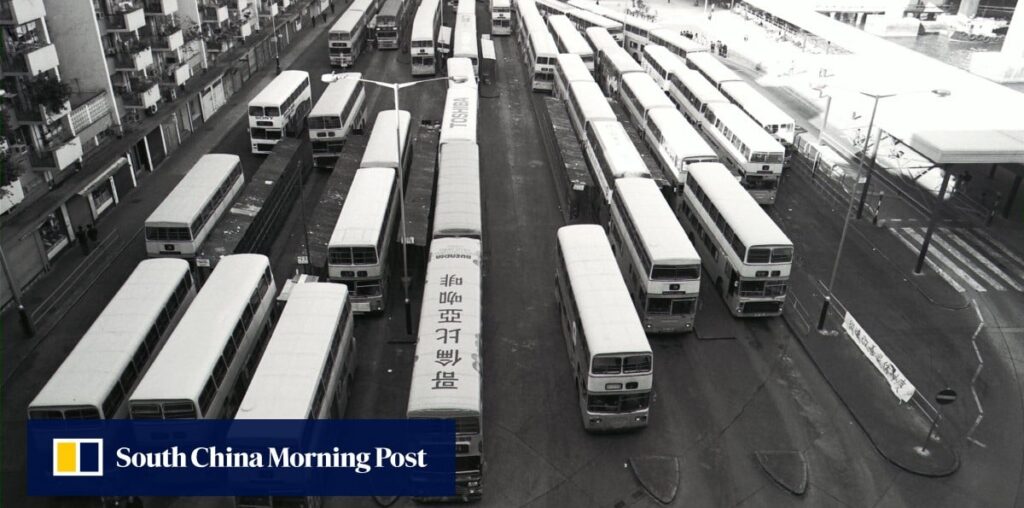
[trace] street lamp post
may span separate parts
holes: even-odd
[[[281,68],[280,53],[278,32],[276,22],[276,15],[274,10],[272,6],[271,11],[271,21],[274,38],[275,55],[276,63],[276,73],[279,74],[281,73]]]
[[[333,73],[321,75],[321,82],[329,83],[342,79],[350,79],[355,80],[389,89],[393,91],[394,110],[396,121],[396,143],[397,165],[396,169],[399,189],[403,275],[401,279],[403,284],[406,332],[409,336],[413,333],[412,326],[410,291],[411,280],[408,270],[407,242],[404,185],[404,175],[402,165],[401,127],[398,118],[400,113],[399,100],[399,93],[402,89],[421,84],[435,81],[450,80],[456,83],[463,83],[467,79],[463,77],[441,77],[402,83],[389,83],[360,78],[356,78],[353,74],[340,74]]]

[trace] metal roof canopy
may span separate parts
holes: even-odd
[[[995,164],[1024,164],[1024,130],[965,131],[950,130],[924,131],[913,133],[906,139],[899,140],[937,165],[982,163]]]

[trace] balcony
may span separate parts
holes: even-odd
[[[260,16],[262,17],[266,16],[269,17],[273,17],[279,15],[279,5],[275,2],[271,2],[268,4],[263,4],[260,9]]]
[[[52,143],[46,147],[40,152],[31,152],[29,156],[29,161],[33,169],[39,171],[45,171],[54,170],[63,171],[82,158],[83,152],[80,140],[77,136],[73,136],[58,142]]]
[[[233,21],[229,31],[234,37],[239,38],[244,41],[248,37],[252,35],[255,22],[247,21],[239,23]]]
[[[145,0],[144,9],[146,15],[156,16],[161,15],[169,15],[178,11],[178,4],[177,0]]]
[[[182,29],[178,27],[167,27],[159,33],[151,38],[152,48],[155,51],[164,52],[175,51],[184,45],[184,35]]]
[[[155,107],[161,99],[158,81],[147,79],[139,79],[137,80],[132,80],[130,89],[126,87],[121,91],[121,95],[124,105],[128,108],[148,108]]]
[[[0,24],[13,25],[20,25],[45,17],[45,9],[42,0],[0,0]]]
[[[137,44],[119,51],[113,56],[114,68],[117,71],[123,71],[132,72],[144,70],[153,64],[154,60],[151,48],[147,45],[141,44]]]
[[[15,120],[17,124],[38,124],[51,125],[63,118],[70,112],[71,108],[70,101],[66,101],[61,109],[55,113],[45,106],[40,104],[25,104],[21,101],[13,101],[14,106]]]
[[[137,0],[133,1],[123,1],[118,4],[115,13],[106,17],[106,30],[114,32],[135,32],[142,28],[146,23],[144,7],[142,3]]]
[[[166,85],[171,85],[178,86],[183,85],[192,77],[191,66],[186,63],[182,63],[177,65],[177,67],[173,67],[169,65],[163,74],[163,83]]]
[[[29,44],[18,44],[13,53],[6,58],[7,61],[3,71],[8,74],[24,74],[35,76],[57,67],[59,62],[55,46],[51,44],[33,43]]]
[[[214,5],[206,5],[200,7],[202,22],[205,23],[210,23],[219,25],[225,22],[229,19],[229,11],[227,5],[222,5],[218,6]]]
[[[4,186],[4,192],[0,192],[0,214],[6,213],[24,200],[24,191],[20,179],[17,179]]]

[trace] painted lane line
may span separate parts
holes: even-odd
[[[931,249],[931,253],[941,262],[947,266],[955,274],[969,286],[979,292],[986,292],[986,289],[972,277],[946,257],[939,248],[936,247]],[[902,229],[910,238],[914,240],[917,246],[914,251],[918,251],[923,242],[923,238],[912,228],[907,227]]]
[[[1020,292],[1024,292],[1024,287],[1019,283],[1010,275],[1006,273],[992,262],[989,258],[978,251],[958,235],[955,231],[945,228],[941,228],[944,235],[965,250],[966,250],[992,272],[998,276],[1014,289]]]
[[[998,241],[987,232],[975,228],[969,230],[978,241],[982,244],[988,244],[987,247],[994,248],[993,254],[995,254],[1017,265],[1015,271],[1024,278],[1024,260],[1005,246],[1002,242]]]
[[[925,262],[930,268],[958,292],[963,293],[967,290],[946,273],[943,269],[938,266],[930,259],[926,258]],[[895,228],[890,228],[890,232],[913,253],[916,253],[920,250],[912,244],[911,241],[903,237],[901,233]]]
[[[1006,287],[992,277],[978,266],[968,257],[964,255],[945,240],[942,235],[937,232],[933,237],[935,243],[947,251],[969,269],[990,285],[994,290],[1001,291],[1005,291]]]

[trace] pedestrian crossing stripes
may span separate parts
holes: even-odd
[[[934,232],[926,261],[927,266],[958,292],[965,292],[969,289],[979,292],[996,291],[1012,291],[1024,292],[1024,258],[984,230],[966,227],[938,227]],[[926,227],[910,227],[896,226],[888,228],[902,244],[916,254],[920,251],[926,231]]]

